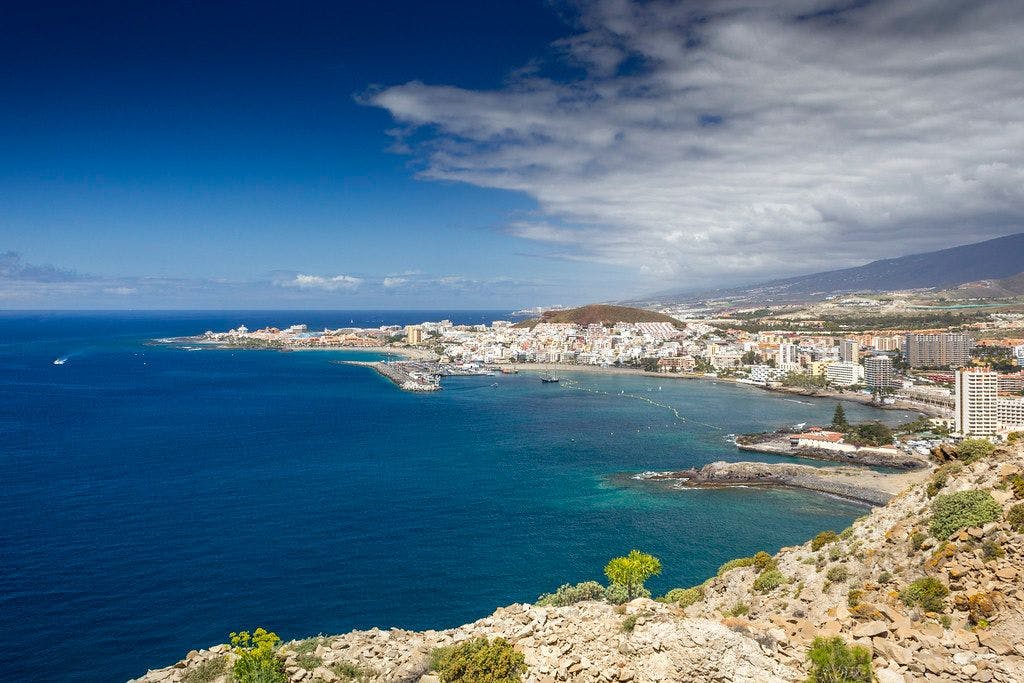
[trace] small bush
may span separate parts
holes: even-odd
[[[846,567],[842,565],[830,567],[825,576],[830,582],[839,583],[845,582],[848,578],[848,571]]]
[[[933,513],[929,527],[930,532],[937,538],[946,539],[953,533],[964,528],[979,526],[998,519],[1001,512],[1001,507],[986,490],[969,490],[937,496],[931,505]]]
[[[884,584],[889,583],[892,579],[892,574],[888,571],[882,571],[878,576],[878,584]]]
[[[1004,549],[995,541],[987,540],[982,543],[982,554],[985,561],[989,561],[1005,557],[1006,553]]]
[[[860,602],[863,592],[862,590],[852,589],[848,591],[847,600],[848,607],[853,607],[857,606]]]
[[[916,550],[920,550],[923,544],[927,537],[926,534],[920,531],[916,531],[918,532],[914,532],[910,539],[912,548],[916,551]]]
[[[1019,475],[1014,475],[1009,479],[1008,483],[1016,498],[1020,499],[1024,498],[1024,477],[1018,474]]]
[[[621,625],[621,631],[625,633],[631,633],[635,628],[638,617],[635,613],[626,617],[623,621]]]
[[[839,538],[846,540],[852,538],[853,534],[853,527],[851,526],[844,529],[839,534]]]
[[[907,606],[918,606],[928,612],[942,612],[944,608],[944,599],[949,593],[948,588],[940,581],[932,577],[925,577],[914,581],[899,594],[902,600]]]
[[[1015,505],[1007,512],[1006,519],[1013,530],[1019,533],[1024,533],[1024,503]]]
[[[734,617],[744,616],[748,614],[750,609],[748,604],[741,602],[737,602],[731,609],[726,612],[726,615]]]
[[[562,607],[578,603],[583,601],[600,600],[605,597],[605,588],[595,581],[587,581],[575,585],[563,584],[553,593],[547,593],[540,596],[535,603],[539,606],[545,606]]]
[[[355,681],[361,682],[365,681],[374,676],[376,672],[364,668],[352,662],[343,660],[332,665],[329,669],[344,682]]]
[[[753,557],[745,557],[729,560],[720,566],[717,572],[717,576],[721,576],[734,569],[739,568],[752,566],[756,563]]]
[[[232,650],[239,657],[232,670],[233,676],[237,683],[286,683],[287,678],[284,672],[284,663],[277,655],[277,649],[281,641],[277,634],[258,627],[251,635],[248,631],[230,634]]]
[[[811,547],[813,551],[817,551],[828,544],[834,542],[838,539],[838,534],[831,530],[821,532],[815,536],[811,543]]]
[[[758,551],[753,557],[753,564],[758,570],[762,572],[768,569],[774,569],[777,567],[777,563],[775,559],[765,551]]]
[[[308,671],[312,671],[323,664],[323,659],[309,652],[297,655],[296,662],[300,668]]]
[[[630,600],[629,592],[625,586],[613,583],[604,590],[604,598],[610,603],[614,605],[622,605]],[[634,590],[633,598],[649,598],[651,595],[649,590],[643,586]]]
[[[702,586],[696,586],[689,588],[682,588],[672,589],[663,596],[657,599],[660,602],[674,604],[684,609],[702,599],[704,595],[704,591]]]
[[[957,455],[958,459],[965,463],[970,464],[987,457],[994,452],[995,446],[990,442],[984,439],[966,439],[961,442],[957,448]]]
[[[871,664],[871,653],[867,648],[860,646],[850,646],[839,636],[831,638],[816,637],[807,655],[810,665],[808,683],[871,683],[874,679]]]
[[[512,683],[520,681],[522,674],[526,672],[526,668],[524,654],[515,650],[504,638],[497,638],[492,641],[483,637],[462,642],[452,646],[434,650],[431,656],[431,667],[443,683]]]
[[[226,657],[223,656],[205,660],[198,665],[189,670],[182,679],[183,683],[211,683],[218,678],[227,672],[227,661]]]
[[[785,584],[787,581],[786,577],[777,569],[768,569],[760,574],[753,582],[753,589],[760,593],[768,593]]]

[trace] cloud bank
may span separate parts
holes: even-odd
[[[687,285],[810,272],[1019,232],[1024,227],[1024,79],[1024,4],[1015,0],[859,2],[719,0],[689,2],[598,0],[578,5],[578,33],[556,44],[557,62],[515,71],[502,89],[486,91],[412,82],[368,92],[362,101],[388,110],[397,122],[396,149],[410,151],[422,165],[421,177],[524,192],[538,201],[538,214],[508,224],[509,233],[532,242],[539,255],[627,266],[664,283]]]

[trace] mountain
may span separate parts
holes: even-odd
[[[837,293],[874,292],[932,288],[949,288],[972,282],[1018,275],[1024,271],[1024,232],[976,243],[930,252],[874,261],[866,265],[770,281],[753,285],[696,292],[673,291],[649,297],[644,303],[671,303],[713,300],[754,301],[761,303],[781,303],[819,300]]]
[[[971,298],[1002,298],[1020,296],[1024,296],[1024,271],[1015,275],[1005,278],[993,280],[989,279],[966,283],[944,293],[954,298],[966,299]]]
[[[548,323],[572,323],[584,326],[592,324],[605,324],[610,325],[620,322],[628,323],[647,322],[666,322],[681,327],[680,321],[667,315],[644,309],[622,306],[599,304],[593,304],[571,309],[545,311],[540,317],[516,323],[515,327],[530,328],[541,322]]]

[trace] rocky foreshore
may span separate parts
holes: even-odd
[[[928,467],[928,461],[924,458],[892,448],[859,447],[855,450],[843,451],[824,448],[796,447],[791,445],[789,432],[770,432],[759,434],[748,434],[738,437],[734,443],[739,450],[765,453],[871,467],[885,467],[910,470]]]
[[[443,631],[368,630],[286,643],[279,651],[290,683],[361,681],[377,683],[439,683],[429,666],[432,649],[478,637],[503,637],[525,656],[525,682],[647,683],[675,681],[797,682],[808,679],[807,652],[814,638],[838,636],[869,651],[877,683],[912,683],[920,681],[1024,682],[1024,521],[1018,518],[1024,498],[1024,449],[1013,452],[1002,450],[973,465],[954,461],[920,484],[909,487],[841,532],[824,533],[808,543],[781,549],[776,555],[737,559],[722,566],[715,576],[663,603],[640,598],[618,607],[596,599],[556,608],[515,603],[471,624]],[[233,654],[225,644],[192,652],[175,665],[146,673],[137,683],[228,683]],[[984,497],[987,513],[960,518],[960,526],[943,533],[936,532],[937,504],[948,494]],[[779,470],[761,476],[758,463],[716,463],[695,472],[709,481],[732,483],[740,476],[756,480],[779,476]],[[811,466],[786,465],[795,481]],[[928,603],[922,600],[921,582],[930,582]]]
[[[669,481],[679,488],[714,488],[738,486],[751,486],[797,488],[835,496],[874,506],[886,504],[894,495],[892,481],[889,476],[858,468],[848,467],[827,468],[783,463],[731,462],[717,461],[701,468],[669,472],[647,473],[636,475],[638,479],[653,481]]]

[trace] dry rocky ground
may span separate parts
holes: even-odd
[[[756,582],[761,572],[756,566],[742,566],[722,572],[691,594],[701,596],[687,607],[642,599],[618,607],[594,600],[563,607],[507,606],[476,622],[446,631],[369,630],[287,643],[281,650],[292,683],[323,681],[437,682],[428,669],[431,650],[476,636],[503,637],[526,655],[526,682],[585,681],[803,681],[806,677],[806,652],[814,637],[838,635],[872,650],[875,674],[880,683],[923,681],[1024,681],[1024,534],[1013,529],[1004,517],[1011,506],[1020,503],[1009,483],[1015,475],[1024,475],[1024,449],[999,451],[991,457],[950,474],[939,494],[976,489],[987,490],[1003,509],[997,521],[957,531],[946,541],[928,534],[933,500],[925,483],[912,486],[815,551],[810,543],[783,549],[773,558],[783,582]],[[137,681],[177,683],[230,680],[227,675],[208,674],[233,658],[225,644],[206,650],[194,651],[172,667],[151,671]],[[939,612],[905,605],[900,592],[921,577],[933,577],[949,588]]]

